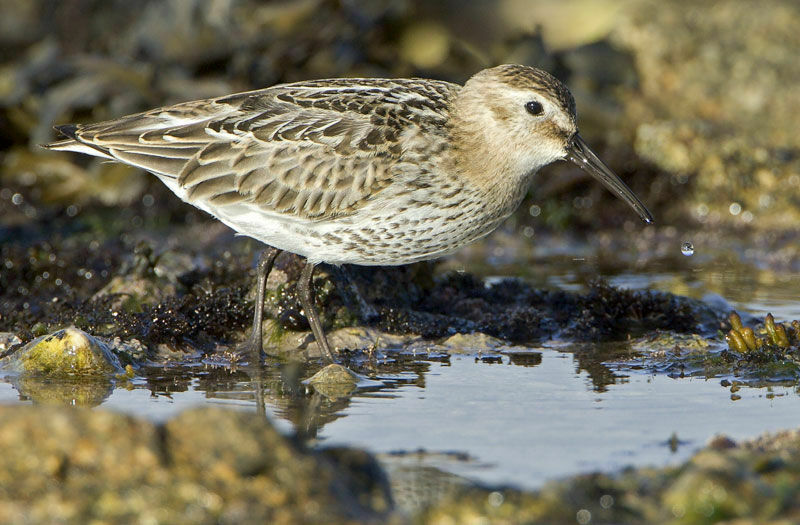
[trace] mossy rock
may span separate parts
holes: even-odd
[[[69,327],[35,339],[13,354],[0,362],[0,368],[27,375],[65,377],[76,376],[107,376],[125,371],[118,360],[105,343],[85,332],[74,327]]]
[[[106,411],[22,406],[0,406],[0,487],[0,523],[94,523],[299,524],[308,523],[353,524],[397,524],[406,522],[391,512],[392,504],[386,479],[373,457],[363,452],[338,450],[322,455],[281,434],[270,422],[253,414],[209,408],[190,410],[162,425]]]

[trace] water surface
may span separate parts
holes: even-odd
[[[723,433],[735,439],[752,438],[763,432],[795,427],[800,417],[800,400],[794,383],[742,388],[734,397],[721,383],[722,377],[671,377],[613,361],[602,349],[582,348],[580,362],[567,346],[552,344],[531,349],[531,354],[481,359],[474,355],[433,356],[386,353],[360,371],[384,382],[384,388],[356,392],[351,398],[328,399],[307,389],[300,381],[314,372],[318,364],[295,366],[272,364],[265,368],[260,384],[266,414],[285,432],[299,431],[314,444],[359,446],[377,454],[392,474],[413,480],[435,473],[446,482],[473,482],[534,488],[551,479],[597,470],[614,471],[629,465],[666,465],[683,461],[716,434]],[[686,262],[682,265],[654,262],[633,272],[604,268],[601,261],[590,256],[560,255],[512,267],[497,264],[484,268],[484,276],[491,280],[500,275],[519,275],[538,286],[579,291],[600,273],[613,285],[638,289],[657,289],[702,298],[760,316],[770,311],[780,320],[800,318],[800,275],[756,270],[746,265]],[[254,384],[248,373],[195,362],[189,367],[150,367],[125,387],[109,388],[107,397],[96,400],[101,407],[162,421],[193,405],[213,405],[254,412],[259,411]],[[0,403],[32,403],[38,397],[13,381],[0,383]]]

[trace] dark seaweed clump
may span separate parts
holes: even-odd
[[[58,236],[48,241],[43,241],[28,245],[7,242],[0,244],[0,323],[4,330],[14,331],[24,339],[32,338],[31,331],[38,325],[47,328],[59,324],[67,312],[76,311],[90,297],[99,290],[108,278],[112,269],[120,265],[120,244],[114,240],[102,243],[92,242],[83,243],[74,237],[62,242]]]
[[[247,291],[245,287],[238,286],[233,288],[223,287],[209,291],[196,287],[183,296],[171,296],[139,313],[121,312],[110,312],[93,308],[92,312],[101,312],[91,318],[90,325],[97,326],[104,322],[115,321],[113,335],[138,339],[145,343],[165,343],[178,344],[183,343],[201,347],[212,345],[218,341],[231,341],[231,337],[250,325],[252,318],[252,309],[245,299]],[[94,308],[97,303],[89,303]]]
[[[706,323],[715,321],[715,314],[699,303],[662,292],[621,290],[600,281],[593,283],[586,294],[577,294],[564,291],[538,290],[517,279],[507,279],[488,286],[481,280],[469,274],[449,274],[438,280],[420,300],[403,308],[388,307],[382,308],[380,325],[386,330],[398,332],[415,332],[427,337],[441,337],[457,332],[479,331],[517,343],[531,342],[556,336],[578,341],[618,340],[656,330],[670,330],[678,332],[699,332]]]
[[[177,347],[183,344],[203,347],[219,341],[228,341],[251,322],[252,306],[246,299],[251,279],[248,256],[231,256],[203,269],[194,268],[178,276],[176,287],[137,267],[141,258],[138,247],[131,247],[116,239],[82,242],[75,236],[63,241],[55,237],[49,241],[36,242],[26,246],[22,243],[3,243],[0,248],[0,321],[3,330],[13,331],[24,341],[68,325],[74,325],[95,335],[110,337],[135,338],[146,344],[167,343]],[[125,294],[105,294],[100,291],[116,275],[127,281],[149,279],[155,288],[173,289],[173,293],[158,298],[138,297],[133,307],[120,301]]]
[[[148,345],[167,343],[178,348],[185,346],[211,350],[219,343],[232,343],[249,327],[254,305],[248,293],[253,284],[252,253],[225,252],[225,257],[208,256],[214,263],[193,267],[166,282],[146,266],[155,263],[149,249],[115,240],[90,241],[89,249],[75,236],[62,240],[4,244],[0,250],[0,263],[7,267],[0,275],[0,313],[5,329],[14,331],[24,340],[72,324],[98,336],[135,338]],[[473,275],[453,273],[432,279],[432,262],[396,268],[352,268],[343,272],[323,269],[315,280],[317,304],[329,329],[356,323],[373,324],[393,333],[416,333],[430,339],[477,331],[517,343],[532,342],[556,336],[575,341],[616,341],[655,330],[696,332],[715,315],[701,304],[666,293],[622,290],[597,281],[585,294],[535,289],[518,279],[508,279],[489,285]],[[295,281],[302,265],[296,256],[282,255],[275,268],[285,275],[285,281],[270,291],[265,310],[286,330],[307,329],[302,308],[297,304]],[[119,302],[122,294],[98,293],[115,275],[126,281],[146,280],[163,293],[158,297],[141,297],[132,303]]]

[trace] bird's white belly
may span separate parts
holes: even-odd
[[[280,249],[308,257],[315,247],[306,236],[301,234],[302,229],[300,221],[276,216],[246,205],[222,206],[214,206],[204,201],[190,201],[186,196],[186,190],[178,185],[175,179],[159,177],[162,182],[182,200],[208,213],[232,229],[238,234],[250,237]]]
[[[181,199],[207,212],[240,234],[251,237],[273,247],[300,255],[315,263],[374,265],[400,265],[444,256],[490,233],[514,210],[498,213],[496,208],[490,216],[485,205],[478,201],[445,210],[433,203],[426,204],[416,200],[416,204],[406,206],[392,199],[374,201],[361,208],[354,215],[316,220],[275,214],[247,204],[214,206],[202,201],[188,201],[186,191],[173,179],[161,179]]]

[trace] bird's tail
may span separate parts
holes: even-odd
[[[78,130],[80,129],[78,125],[71,124],[55,126],[53,127],[67,139],[45,144],[41,144],[41,147],[56,151],[69,151],[87,154],[108,159],[115,160],[107,151],[100,147],[92,144],[80,141],[77,134]]]

